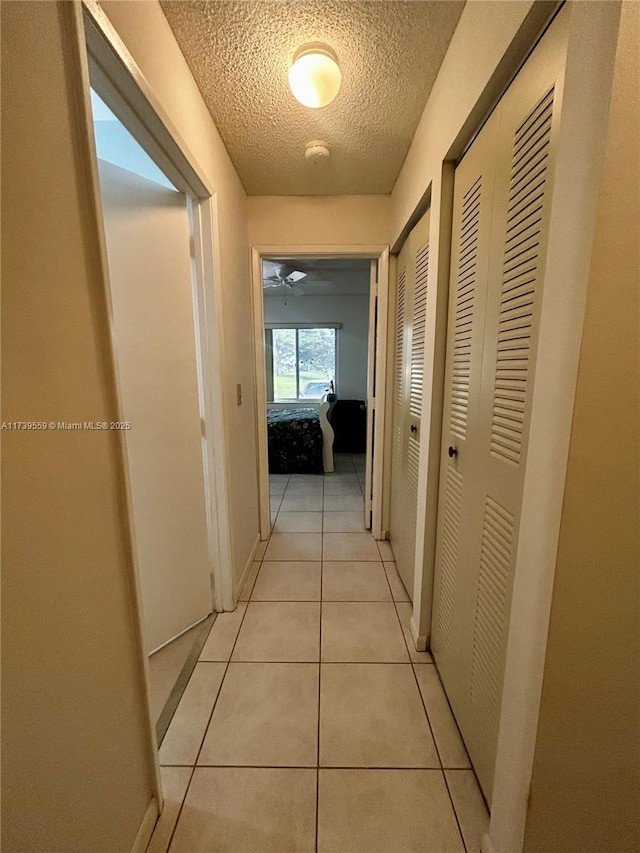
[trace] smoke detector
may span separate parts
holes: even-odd
[[[317,140],[313,140],[307,144],[305,151],[305,159],[314,164],[314,166],[327,161],[330,157],[330,150],[325,142]]]

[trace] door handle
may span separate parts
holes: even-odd
[[[457,457],[458,452],[456,447],[452,446],[448,446],[448,454],[450,458]]]
[[[417,432],[417,428],[416,424],[411,424],[410,429],[411,433],[415,433],[414,434]]]

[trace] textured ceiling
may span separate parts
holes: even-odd
[[[246,0],[237,3],[230,0],[162,0],[161,5],[249,195],[352,194],[389,193],[393,186],[464,4],[455,0],[407,0],[278,0]],[[337,53],[342,73],[342,88],[333,103],[319,110],[305,108],[296,101],[288,88],[288,71],[293,54],[300,45],[312,41],[326,42]],[[331,159],[317,166],[304,159],[305,144],[318,138],[329,144]]]

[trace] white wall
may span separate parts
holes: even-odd
[[[303,245],[347,245],[369,244],[386,245],[390,243],[391,229],[391,196],[260,196],[250,197],[247,202],[249,241],[252,246]]]
[[[227,460],[233,569],[236,580],[241,576],[258,538],[258,499],[255,421],[253,351],[246,195],[218,132],[158,2],[130,2],[126,0],[103,0],[101,5],[159,100],[216,190],[219,216],[219,254],[222,312],[224,325],[223,408],[226,426]],[[244,402],[238,407],[236,400],[236,384],[242,384]]]
[[[151,653],[212,612],[212,602],[199,397],[189,241],[190,234],[185,195],[100,160],[99,170],[113,312],[115,351],[124,419],[132,424],[125,433],[138,570],[141,586],[147,652]]]
[[[118,436],[114,431],[2,431],[2,588],[2,761],[2,848],[9,853],[129,853],[153,794],[153,757],[142,687],[142,653],[134,621]],[[68,72],[74,67],[73,5],[65,2],[0,3],[2,30],[2,223],[3,419],[7,421],[115,421],[115,394],[107,334],[105,298],[97,252],[98,233],[89,198],[88,138],[76,109],[78,100]]]
[[[304,296],[289,296],[286,305],[281,296],[264,296],[265,323],[289,322],[338,322],[343,325],[338,331],[338,352],[336,378],[336,392],[341,399],[356,399],[367,400],[367,376],[369,295],[364,294],[350,295]]]

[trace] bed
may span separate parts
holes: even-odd
[[[321,474],[333,472],[333,431],[327,417],[330,404],[324,400],[318,408],[306,408],[295,406],[288,408],[268,406],[267,417],[269,473],[274,474],[313,473]]]

